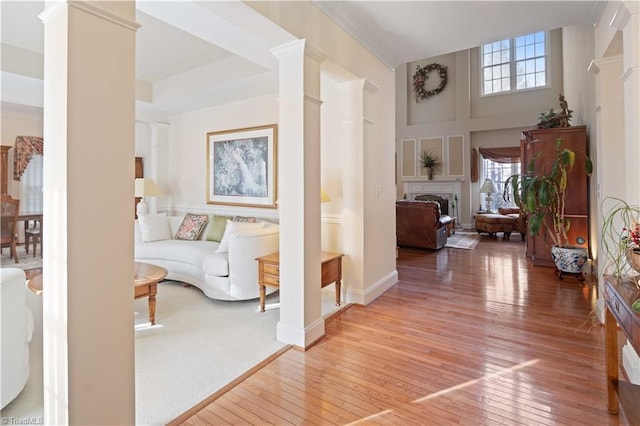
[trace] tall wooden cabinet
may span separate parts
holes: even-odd
[[[589,248],[589,181],[585,170],[584,155],[589,153],[586,132],[586,126],[573,126],[564,128],[536,129],[523,132],[521,142],[521,155],[523,172],[525,172],[531,159],[538,155],[551,159],[555,154],[555,143],[558,138],[563,139],[565,147],[577,152],[574,169],[569,178],[566,197],[565,214],[571,222],[569,234],[569,240],[571,245]],[[527,256],[533,260],[534,265],[554,267],[550,251],[551,241],[545,241],[544,233],[540,232],[539,236],[527,235]],[[545,169],[545,161],[537,161],[535,173],[539,173]]]

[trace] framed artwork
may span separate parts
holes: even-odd
[[[271,208],[276,208],[277,192],[276,184],[277,180],[277,124],[207,133],[206,139],[207,153],[207,204],[219,204]]]

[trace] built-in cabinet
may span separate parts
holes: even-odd
[[[589,248],[589,183],[584,162],[577,158],[588,154],[588,143],[586,133],[586,126],[570,126],[572,127],[545,129],[537,129],[523,132],[521,142],[522,167],[526,169],[531,159],[540,156],[548,158],[555,156],[556,140],[560,137],[564,142],[564,146],[578,153],[573,171],[568,180],[565,209],[565,215],[571,222],[569,237],[570,244],[581,247]],[[539,236],[527,235],[527,256],[533,260],[534,265],[554,267],[550,249],[550,242],[545,240],[544,233],[540,232]],[[535,174],[547,172],[550,162],[536,161]]]

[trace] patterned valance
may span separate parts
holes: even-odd
[[[520,162],[520,149],[519,145],[514,147],[508,147],[486,148],[479,148],[479,151],[483,158],[492,160],[492,161],[500,163],[516,163]]]
[[[43,155],[43,138],[30,136],[17,136],[14,147],[14,180],[19,181],[27,167],[34,154]]]

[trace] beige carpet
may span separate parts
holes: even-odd
[[[258,313],[258,300],[239,302],[226,302],[209,299],[199,290],[193,287],[185,288],[180,283],[166,281],[159,284],[155,327],[148,322],[148,301],[143,298],[135,301],[136,425],[157,425],[166,424],[244,373],[286,345],[276,340],[276,327],[280,313],[279,308]],[[23,392],[0,413],[3,419],[32,419],[36,422],[41,421],[43,414],[42,337],[42,298],[27,291],[27,301],[34,314],[36,329],[30,347],[31,374]],[[336,311],[334,285],[322,289],[322,313],[326,316]],[[277,292],[267,296],[267,304],[278,303],[279,297]]]
[[[10,248],[7,247],[2,249],[1,263],[1,267],[6,267],[19,268],[25,270],[36,269],[42,267],[42,256],[41,258],[39,249],[37,255],[34,259],[32,251],[30,254],[26,254],[24,245],[19,245],[17,248],[19,263],[16,264],[14,259],[10,259]]]
[[[473,231],[463,231],[459,230],[454,234],[448,237],[447,243],[445,247],[460,249],[470,250],[474,248],[480,240],[480,236],[477,232]]]

